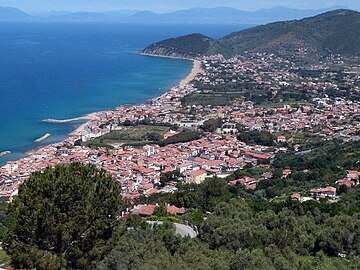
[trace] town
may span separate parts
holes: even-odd
[[[359,99],[360,83],[360,66],[353,65],[342,68],[344,60],[339,56],[333,56],[320,64],[304,66],[278,56],[265,54],[254,54],[228,59],[221,56],[203,57],[199,60],[203,69],[194,80],[183,86],[178,86],[142,105],[122,106],[112,110],[95,113],[93,119],[83,124],[64,141],[38,148],[24,158],[8,163],[0,169],[1,195],[11,198],[17,194],[19,185],[28,179],[31,173],[61,164],[75,162],[90,163],[109,172],[115,180],[121,183],[124,198],[133,201],[142,196],[150,196],[154,194],[172,193],[177,191],[176,181],[161,184],[161,175],[172,172],[179,172],[183,183],[198,184],[210,177],[225,178],[248,166],[262,168],[265,172],[258,178],[247,177],[231,181],[228,185],[234,185],[239,182],[247,189],[254,190],[259,182],[272,180],[272,163],[277,154],[293,150],[299,154],[311,151],[303,140],[297,138],[297,134],[307,134],[321,141],[338,140],[345,142],[360,140],[360,103]],[[335,185],[344,185],[351,187],[358,184],[360,172],[344,172],[344,179],[335,179],[333,187],[314,187],[310,190],[303,190],[304,196],[297,193],[293,194],[292,198],[300,201],[308,195],[312,199],[327,198],[337,201]],[[108,144],[103,143],[107,135],[115,132],[154,126],[162,126],[161,132],[142,140],[141,144],[135,144],[112,141]],[[252,142],[245,139],[241,141],[241,135],[252,131],[269,135],[271,139]],[[183,140],[177,140],[180,135],[195,131],[199,136]],[[281,177],[288,177],[292,171],[291,167],[283,170]],[[170,142],[165,144],[157,143],[165,140]]]

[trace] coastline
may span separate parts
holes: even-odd
[[[172,59],[185,60],[194,62],[193,63],[193,67],[189,74],[182,80],[176,85],[178,86],[184,86],[191,82],[202,70],[201,65],[201,61],[198,60],[193,58],[188,58],[171,56],[167,56],[161,55],[151,54],[140,52],[137,53],[140,55],[152,57],[156,57]]]
[[[82,132],[89,122],[93,121],[100,120],[99,114],[103,111],[96,111],[98,112],[93,112],[83,116],[73,118],[63,119],[49,119],[51,118],[41,120],[42,122],[58,124],[74,122],[79,121],[87,121],[75,127],[74,130],[69,133],[68,136],[77,136],[82,134]],[[157,57],[174,59],[191,61],[193,62],[193,66],[189,73],[180,81],[172,87],[163,92],[162,94],[156,97],[152,97],[155,99],[165,94],[175,87],[183,87],[190,83],[198,74],[202,72],[201,61],[196,59],[185,58],[165,56],[140,53],[137,54],[152,57]],[[23,158],[30,156],[43,146],[36,146],[26,152],[25,151]],[[119,107],[127,105],[126,104],[122,104]]]
[[[152,57],[157,57],[174,59],[191,61],[193,62],[193,66],[190,72],[185,78],[180,81],[174,86],[172,87],[176,87],[178,86],[183,87],[191,82],[198,74],[202,72],[201,61],[194,59],[175,57],[166,56],[154,55],[142,53],[137,53],[140,55]],[[94,112],[82,117],[69,119],[59,120],[52,123],[62,123],[75,121],[80,120],[89,120],[74,129],[69,135],[72,136],[81,135],[81,134],[83,130],[87,125],[89,121],[97,120],[98,118],[97,114],[101,112]],[[169,88],[171,89],[168,89],[160,95],[152,98],[153,99],[159,98],[160,96],[165,94],[173,88]],[[125,106],[125,104],[121,105],[118,106]]]
[[[174,87],[178,86],[183,87],[191,82],[198,74],[202,72],[201,63],[202,62],[196,59],[195,59],[176,57],[157,55],[142,53],[137,53],[140,55],[152,57],[156,57],[174,59],[191,61],[193,62],[193,66],[189,74],[183,79],[177,83]],[[86,121],[86,122],[79,126],[68,135],[75,135],[79,134],[79,133],[87,123],[89,121],[98,120],[99,118],[97,114],[101,112],[93,112],[86,115],[74,118],[64,119],[43,119],[42,122],[53,123],[66,123],[78,121]],[[169,89],[160,95],[167,93]],[[123,105],[118,105],[121,106],[125,106]]]
[[[191,81],[195,79],[196,76],[202,72],[201,62],[199,60],[195,60],[194,58],[193,63],[193,67],[190,73],[183,80],[179,82],[179,86],[181,87],[186,85],[190,83]]]
[[[145,56],[153,57],[166,58],[172,59],[185,60],[190,61],[194,61],[197,59],[191,58],[180,57],[172,56],[161,55],[145,53],[140,51],[141,52],[137,52],[137,54]]]

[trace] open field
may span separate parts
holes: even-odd
[[[85,146],[106,147],[125,144],[136,145],[148,144],[155,143],[162,140],[164,138],[164,134],[171,129],[165,126],[143,125],[138,126],[122,127],[118,129],[111,132],[93,140],[82,143]]]

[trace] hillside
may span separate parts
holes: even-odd
[[[273,23],[252,28],[242,31],[233,33],[219,40],[214,40],[208,37],[196,35],[191,35],[163,41],[149,46],[143,51],[150,54],[168,55],[177,54],[184,55],[188,54],[192,56],[201,55],[210,55],[216,53],[220,53],[226,56],[231,56],[244,53],[245,51],[256,52],[280,52],[284,54],[292,55],[300,50],[306,51],[308,55],[312,57],[325,55],[329,53],[343,54],[349,56],[359,55],[360,51],[360,13],[355,11],[340,9],[341,10],[332,11],[313,17],[300,20],[286,21]],[[194,48],[197,48],[195,52],[194,54]]]
[[[162,41],[151,45],[142,51],[142,53],[174,57],[188,58],[192,58],[197,57],[204,55],[218,53],[219,51],[223,52],[220,45],[218,41],[208,37],[201,34],[192,34],[177,38],[173,38]]]

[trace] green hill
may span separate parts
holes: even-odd
[[[206,36],[199,34],[192,34],[184,36],[181,37],[168,39],[151,45],[143,50],[142,53],[166,56],[178,57],[187,58],[191,58],[198,57],[204,55],[217,53],[221,51],[221,46],[218,41]]]
[[[360,13],[355,11],[341,9],[322,14],[317,16],[298,20],[273,23],[256,27],[233,33],[223,38],[217,40],[198,34],[191,35],[167,40],[151,45],[143,51],[150,54],[173,56],[192,57],[221,53],[225,56],[232,56],[246,52],[244,51],[257,52],[279,52],[285,54],[294,55],[294,53],[305,52],[312,57],[325,55],[330,53],[351,56],[360,55]]]

